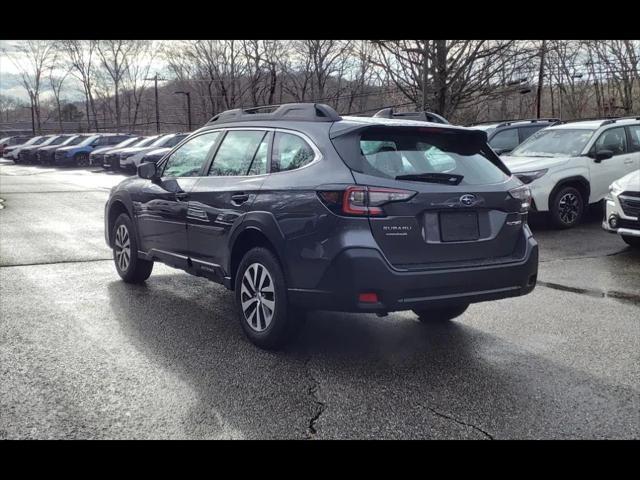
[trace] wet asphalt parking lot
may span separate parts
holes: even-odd
[[[158,264],[145,286],[130,286],[120,281],[103,238],[103,207],[110,190],[124,175],[85,170],[17,165],[0,159],[0,438],[293,438],[306,439],[355,438],[496,439],[525,438],[640,438],[640,257],[617,237],[601,230],[597,211],[581,226],[570,231],[553,231],[542,218],[532,218],[532,227],[540,246],[539,285],[529,296],[472,305],[463,316],[445,325],[423,325],[410,313],[394,313],[384,316],[311,312],[298,339],[282,352],[265,352],[246,341],[236,318],[232,295],[221,286]]]

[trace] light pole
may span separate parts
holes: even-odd
[[[150,81],[153,80],[154,82],[155,96],[155,106],[156,120],[157,132],[159,135],[160,131],[160,119],[159,114],[158,91],[158,81],[161,80],[167,80],[162,78],[158,78],[158,74],[157,73],[151,78],[145,78],[146,81]]]
[[[541,46],[539,55],[540,57],[540,63],[538,75],[538,81],[536,97],[536,118],[540,119],[541,113],[541,104],[543,84],[544,72],[544,65],[546,49],[546,40],[543,40]]]
[[[192,129],[191,111],[191,107],[190,92],[186,91],[177,91],[173,93],[176,94],[182,94],[186,96],[187,100],[187,105],[188,125],[188,131],[191,131]]]

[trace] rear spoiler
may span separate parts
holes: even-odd
[[[445,124],[431,126],[409,125],[404,124],[378,123],[372,122],[369,124],[360,123],[356,124],[349,124],[346,122],[337,122],[332,125],[330,129],[329,135],[332,140],[345,135],[355,133],[369,129],[383,129],[387,128],[397,130],[417,131],[425,133],[434,133],[446,135],[455,134],[465,135],[467,139],[474,141],[487,143],[488,136],[486,131],[477,129],[453,126]]]
[[[463,155],[471,155],[481,152],[485,152],[492,163],[509,175],[509,171],[496,154],[491,149],[487,142],[487,135],[485,131],[444,125],[425,126],[400,124],[390,125],[372,122],[371,124],[352,125],[348,128],[338,128],[336,132],[330,131],[330,136],[332,143],[343,160],[352,170],[361,171],[362,153],[360,146],[361,135],[367,131],[373,134],[372,139],[384,139],[385,132],[391,135],[403,133],[423,133],[430,136],[429,143],[443,150]]]

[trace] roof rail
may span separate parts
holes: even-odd
[[[607,124],[603,122],[613,123],[617,120],[621,120],[621,117],[602,116],[598,117],[588,117],[580,119],[564,120],[560,120],[555,123],[555,125],[571,123],[574,123],[590,121],[601,121],[605,124]],[[625,117],[628,118],[630,117]]]
[[[609,123],[615,123],[616,121],[625,120],[640,120],[640,118],[639,116],[631,115],[633,116],[620,117],[613,119],[611,119]]]
[[[498,128],[511,125],[515,123],[520,123],[527,122],[531,123],[542,122],[551,122],[554,124],[560,120],[557,118],[538,118],[536,119],[528,119],[508,121],[501,123],[496,126],[496,128]]]
[[[449,124],[450,122],[443,117],[435,113],[427,111],[415,112],[394,112],[392,108],[384,108],[375,113],[372,117],[381,118],[396,118],[400,117],[422,121],[427,121],[437,123]]]
[[[255,107],[234,109],[225,111],[211,118],[207,124],[215,124],[261,120],[286,120],[303,121],[332,122],[341,120],[341,116],[331,107],[325,104],[317,103],[288,103],[279,105],[267,105]],[[266,113],[257,113],[263,110],[269,110],[273,110]]]
[[[498,124],[496,128],[498,127],[507,126],[513,123],[522,122],[528,122],[532,123],[539,122],[557,122],[561,119],[555,118],[529,118],[525,119],[510,119],[491,121],[475,122],[468,125],[469,126],[481,125],[486,124],[490,124],[494,123]]]

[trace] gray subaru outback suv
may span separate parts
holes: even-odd
[[[462,314],[471,303],[528,294],[536,285],[538,247],[527,224],[530,190],[514,177],[487,144],[486,132],[438,123],[395,119],[341,116],[324,104],[303,103],[223,112],[172,149],[157,163],[140,164],[137,177],[126,179],[112,190],[105,208],[105,240],[113,250],[116,270],[125,282],[143,282],[150,276],[154,262],[158,261],[220,283],[234,291],[241,325],[248,337],[263,349],[282,345],[296,329],[305,310],[316,309],[385,314],[392,311],[413,310],[422,322],[447,320]]]

